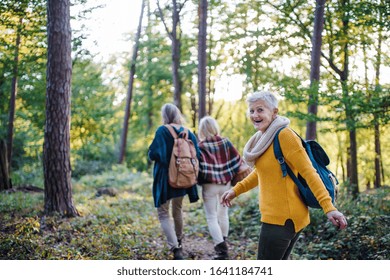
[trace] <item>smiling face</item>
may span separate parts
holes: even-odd
[[[249,105],[249,116],[256,130],[260,131],[264,133],[271,123],[276,117],[277,115],[278,109],[276,108],[271,109],[269,104],[264,100],[257,100]]]

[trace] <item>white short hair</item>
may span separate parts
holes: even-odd
[[[249,105],[260,100],[262,100],[266,102],[270,109],[273,109],[278,108],[278,101],[274,94],[270,92],[266,91],[257,91],[248,96],[246,100]]]

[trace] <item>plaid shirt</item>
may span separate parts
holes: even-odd
[[[219,136],[212,136],[198,143],[201,153],[199,176],[199,183],[208,183],[225,184],[229,182],[238,171],[241,162],[241,158],[237,150],[227,138],[223,138]]]

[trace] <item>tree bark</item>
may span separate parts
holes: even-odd
[[[374,114],[374,132],[375,138],[374,142],[375,146],[375,176],[374,187],[377,188],[381,187],[382,183],[381,178],[384,179],[384,174],[382,166],[382,160],[380,136],[380,129],[378,117],[376,111]],[[376,98],[378,96],[381,90],[380,77],[381,71],[380,67],[382,58],[382,43],[383,35],[382,33],[383,27],[380,25],[378,35],[378,44],[376,50],[375,74],[375,89],[374,93]],[[379,12],[379,22],[382,22],[383,20],[382,12]],[[383,4],[383,1],[380,2]]]
[[[143,15],[145,4],[145,0],[143,0],[142,3],[141,12],[137,31],[134,45],[129,78],[127,95],[125,113],[121,138],[121,139],[118,164],[122,164],[124,160],[127,143],[128,125],[129,119],[131,112],[131,106],[133,94],[133,89],[134,77],[136,70],[136,62],[138,51],[139,45],[139,41],[141,33]]]
[[[316,6],[314,28],[312,40],[311,68],[310,77],[310,84],[309,103],[308,112],[310,116],[314,118],[317,116],[318,108],[318,94],[319,90],[320,70],[320,64],[322,41],[322,34],[324,23],[324,12],[326,0],[316,0]],[[306,140],[315,140],[317,132],[317,123],[315,119],[307,121],[306,136]]]
[[[178,6],[176,0],[172,0],[173,6],[172,22],[173,22],[171,35],[172,43],[172,70],[174,90],[174,102],[181,112],[182,110],[182,102],[181,97],[182,83],[180,74],[179,69],[180,69],[181,51],[181,44],[180,39],[178,34],[178,30],[180,30],[180,20]]]
[[[207,50],[206,52],[207,44],[207,14],[208,0],[199,0],[199,7],[198,11],[199,13],[199,22],[198,45],[198,79],[199,101],[199,115],[198,113],[199,120],[206,115],[206,78],[207,68],[206,70],[207,64]]]
[[[374,187],[376,188],[380,188],[382,184],[382,180],[381,179],[383,176],[383,170],[381,167],[381,154],[380,131],[379,124],[375,123],[374,127],[375,139],[375,176]]]
[[[148,135],[153,126],[153,111],[154,113],[153,106],[154,102],[153,97],[153,88],[155,85],[154,77],[153,79],[149,78],[147,82],[146,90],[147,106],[147,130],[145,131],[145,135]],[[152,15],[150,7],[150,1],[147,1],[147,24],[145,33],[149,36],[149,34],[152,34],[152,30],[153,26],[151,18]],[[147,48],[147,52],[146,56],[147,61],[147,65],[153,65],[152,60],[153,56],[152,49],[150,45],[148,45]],[[147,71],[147,76],[152,76],[151,73],[150,67],[148,67],[146,71]],[[151,162],[147,160],[148,164]]]
[[[343,49],[343,61],[344,65],[342,73],[340,77],[344,99],[346,103],[346,119],[347,125],[349,132],[350,148],[349,159],[350,165],[348,177],[350,181],[350,192],[353,198],[357,198],[359,193],[358,174],[357,146],[355,118],[355,115],[352,109],[352,105],[349,96],[348,82],[349,74],[349,47],[348,36],[350,28],[349,25],[349,18],[347,8],[348,3],[349,5],[349,0],[343,0],[341,4],[343,6],[344,16],[342,20],[343,28],[343,33],[346,39]]]
[[[71,53],[70,0],[48,0],[47,5],[47,14],[48,20],[47,24],[48,46],[47,76],[46,95],[46,116],[43,151],[44,184],[45,190],[44,208],[45,214],[51,214],[57,212],[64,216],[70,217],[80,215],[73,204],[72,193],[70,155],[70,115],[71,87],[72,66]]]
[[[176,0],[172,0],[172,30],[170,31],[165,21],[164,15],[162,10],[160,6],[159,0],[157,0],[157,4],[161,19],[163,23],[171,42],[172,69],[172,76],[174,91],[174,103],[183,113],[182,106],[182,100],[181,96],[182,88],[182,82],[180,73],[181,55],[181,41],[180,37],[181,33],[180,28],[180,11],[182,7],[178,4]]]
[[[7,148],[6,141],[4,140],[0,140],[0,191],[3,190],[11,189],[12,187],[11,181],[9,175],[9,171],[7,154]]]
[[[348,83],[349,73],[349,42],[348,38],[349,32],[349,18],[347,6],[348,4],[348,0],[339,1],[343,12],[342,21],[342,34],[344,37],[341,53],[342,69],[338,68],[335,63],[333,55],[333,46],[329,45],[329,58],[322,54],[327,61],[332,69],[338,75],[342,90],[343,104],[345,107],[345,119],[349,136],[349,145],[347,153],[347,175],[349,183],[349,187],[348,191],[355,199],[359,193],[358,180],[358,170],[356,130],[355,119],[355,115],[352,108],[351,99],[349,95]]]
[[[19,53],[21,38],[21,30],[24,18],[20,17],[19,22],[17,29],[16,43],[15,48],[14,58],[13,73],[11,89],[11,93],[9,111],[9,115],[7,148],[8,173],[11,173],[12,151],[13,149],[13,140],[14,136],[13,134],[14,130],[15,108],[16,99],[17,93],[17,86],[19,70]]]

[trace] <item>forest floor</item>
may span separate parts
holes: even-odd
[[[183,246],[183,254],[185,259],[192,260],[190,259],[197,260],[209,260],[213,259],[214,255],[213,243],[207,239],[194,236],[190,236],[188,237],[183,239],[182,248]],[[166,242],[163,239],[162,242]]]
[[[68,218],[56,216],[44,216],[42,212],[43,208],[43,189],[31,186],[17,186],[11,191],[0,193],[0,250],[3,254],[0,259],[89,259],[170,260],[173,256],[167,245],[166,240],[157,217],[157,213],[151,193],[151,180],[149,176],[139,174],[105,175],[99,176],[88,176],[74,183],[74,197],[75,205],[80,214],[80,217]],[[189,260],[211,260],[215,257],[214,245],[209,233],[201,198],[195,203],[189,203],[188,199],[183,200],[184,237],[182,242],[184,259]],[[252,257],[246,250],[248,240],[239,241],[235,238],[228,240],[230,259],[247,259]],[[232,230],[236,231],[234,226],[230,226]]]
[[[212,260],[216,255],[213,243],[209,240],[204,238],[200,238],[195,236],[191,236],[184,239],[183,244],[183,250],[185,259],[204,260]],[[241,259],[242,252],[240,250],[243,246],[235,246],[236,242],[230,242],[228,239],[227,242],[229,253],[229,259]]]
[[[43,215],[44,201],[44,194],[26,187],[10,192],[0,192],[0,259],[11,260],[166,260],[173,259],[158,220],[151,193],[152,178],[149,174],[134,173],[119,168],[99,175],[87,175],[74,182],[73,199],[80,216],[72,218]],[[339,231],[326,221],[326,217],[321,210],[311,211],[311,225],[307,227],[299,240],[291,256],[292,260],[325,259],[370,260],[390,259],[389,241],[390,209],[390,188],[385,188],[376,192],[362,193],[357,201],[339,200],[344,203],[339,206],[348,218],[349,225],[347,230]],[[258,236],[260,227],[257,192],[252,191],[237,198],[229,211],[230,230],[228,239],[229,255],[231,260],[256,260]],[[209,233],[201,197],[197,203],[189,203],[188,199],[183,200],[184,236],[182,244],[185,260],[212,260],[215,255],[214,246]]]

